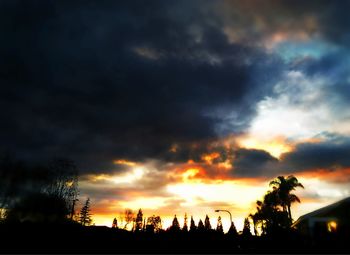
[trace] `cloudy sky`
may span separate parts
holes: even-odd
[[[216,222],[215,208],[231,210],[239,230],[244,217],[254,211],[256,199],[261,199],[268,188],[268,182],[276,176],[294,174],[306,188],[295,192],[303,202],[292,207],[293,218],[350,195],[350,36],[349,1],[254,0],[236,1],[163,1],[64,1],[25,1],[9,0],[0,2],[0,83],[0,114],[0,149],[29,161],[42,161],[55,157],[65,157],[74,160],[80,169],[80,195],[91,198],[95,224],[109,225],[126,208],[137,209],[142,208],[146,216],[161,215],[167,225],[175,213],[182,223],[183,214],[193,215],[196,222],[207,214]],[[222,214],[224,227],[228,226],[228,215]]]

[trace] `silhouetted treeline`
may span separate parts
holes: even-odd
[[[297,232],[292,230],[285,230],[274,236],[267,235],[259,236],[239,234],[237,235],[223,234],[215,230],[199,232],[185,232],[181,231],[175,232],[167,230],[156,233],[146,232],[148,231],[133,232],[121,229],[95,226],[85,226],[68,222],[59,224],[47,223],[28,223],[5,224],[1,224],[0,229],[1,246],[0,251],[4,253],[301,253],[310,253],[314,252],[323,253],[341,253],[350,251],[345,240],[335,237],[322,243],[312,242],[306,239]]]
[[[35,222],[56,222],[65,221],[68,219],[73,219],[75,212],[75,204],[77,200],[78,192],[78,171],[73,161],[66,159],[55,159],[43,165],[39,164],[36,165],[16,160],[6,154],[0,158],[0,198],[1,220],[16,222],[30,221]]]
[[[130,209],[126,209],[119,223],[116,217],[112,221],[112,228],[106,227],[90,226],[92,221],[91,208],[91,202],[88,197],[77,216],[75,206],[78,199],[78,175],[76,166],[72,161],[65,159],[56,159],[45,165],[39,165],[35,166],[14,160],[9,157],[1,157],[0,162],[0,206],[2,212],[0,224],[0,252],[5,253],[266,253],[275,253],[350,252],[347,238],[336,233],[327,234],[320,239],[309,239],[292,227],[292,213],[291,206],[293,202],[300,202],[299,198],[291,192],[296,188],[302,186],[294,176],[283,177],[279,176],[270,183],[272,189],[265,194],[262,201],[257,201],[256,211],[244,219],[243,230],[238,232],[232,221],[228,232],[224,233],[220,214],[216,226],[212,225],[208,215],[196,223],[193,218],[184,214],[183,226],[179,224],[178,215],[175,215],[171,226],[164,231],[161,217],[157,215],[145,217],[140,208],[136,214]],[[251,230],[251,222],[255,228],[252,234]]]

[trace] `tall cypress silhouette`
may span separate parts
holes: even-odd
[[[250,229],[250,223],[248,218],[245,218],[244,221],[244,225],[242,233],[244,236],[250,236],[252,235]]]
[[[193,217],[194,216],[191,216],[190,227],[190,232],[192,232],[196,231],[197,227],[195,224]]]
[[[232,223],[231,221],[231,225],[229,229],[228,234],[231,235],[237,236],[238,234],[236,228],[233,221]]]
[[[207,232],[208,231],[212,229],[210,222],[210,220],[207,214],[205,220],[204,224],[204,228]]]
[[[216,231],[220,233],[223,233],[223,227],[222,223],[221,216],[219,216],[217,222],[217,224]]]
[[[180,225],[178,221],[177,216],[175,215],[171,226],[170,229],[172,232],[176,232],[180,231]]]
[[[141,231],[142,231],[143,218],[143,214],[141,209],[140,208],[136,217],[135,224],[135,230],[136,232]]]
[[[201,219],[200,219],[198,224],[198,228],[197,228],[199,232],[201,232],[205,230],[204,224],[203,223]]]
[[[187,218],[187,214],[185,212],[184,221],[184,222],[182,230],[186,232],[188,232]]]

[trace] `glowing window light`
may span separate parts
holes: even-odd
[[[332,221],[328,222],[327,226],[328,232],[335,232],[337,228],[337,223],[335,221]]]

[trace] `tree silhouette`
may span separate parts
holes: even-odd
[[[180,226],[177,218],[175,214],[173,221],[172,220],[172,224],[170,228],[170,229],[172,232],[176,232],[180,231]]]
[[[116,218],[113,219],[112,228],[117,228],[118,227],[118,223]]]
[[[283,211],[288,213],[288,218],[289,216],[290,223],[292,223],[291,206],[291,204],[295,202],[299,202],[300,204],[300,200],[295,194],[291,194],[291,191],[295,190],[298,187],[304,188],[304,186],[300,183],[299,182],[295,176],[291,175],[286,178],[283,176],[279,176],[270,182],[270,186],[272,186],[276,190],[279,201],[283,209]]]
[[[235,226],[234,222],[231,222],[231,224],[227,234],[234,236],[237,236],[238,235],[237,230]]]
[[[30,164],[15,160],[11,157],[6,155],[0,159],[0,210],[2,216],[10,216],[11,219],[34,221],[60,221],[66,218],[70,215],[71,220],[75,214],[74,204],[77,200],[78,190],[78,177],[76,165],[72,161],[65,159],[54,160],[47,166]],[[52,212],[44,206],[55,208]],[[62,217],[62,213],[66,214]],[[59,205],[63,208],[58,208]]]
[[[78,191],[78,171],[76,166],[72,160],[66,159],[60,158],[62,159],[55,159],[50,162],[48,170],[49,170],[49,185],[43,189],[48,194],[62,199],[66,201],[67,208],[71,213],[71,217],[73,216],[75,203],[77,201]]]
[[[90,210],[91,212],[90,203],[90,198],[87,198],[86,202],[85,203],[80,212],[79,222],[84,226],[88,226],[91,225],[92,221],[91,215]]]
[[[187,218],[187,214],[185,212],[184,220],[184,224],[182,230],[186,232],[188,232]]]
[[[200,218],[197,229],[199,232],[203,232],[205,229],[204,225],[201,219]]]
[[[143,221],[143,228],[142,229],[144,233],[146,230],[146,218],[144,218]]]
[[[242,234],[245,236],[250,236],[252,235],[250,231],[250,223],[248,218],[245,218],[244,220],[244,224]]]
[[[204,224],[204,228],[207,232],[208,231],[212,229],[211,227],[210,220],[208,216],[209,215],[206,215]]]
[[[266,234],[271,233],[278,229],[283,228],[285,229],[290,227],[290,220],[288,216],[288,212],[282,209],[278,193],[278,189],[274,188],[272,191],[268,191],[264,196],[263,201],[257,201],[257,212],[251,216],[255,223],[255,229],[257,229],[259,225],[262,231],[262,234]]]
[[[194,222],[193,216],[191,216],[190,227],[190,232],[195,232],[197,228],[195,224],[195,220]]]
[[[136,217],[135,224],[135,231],[142,231],[143,218],[143,214],[141,209],[140,208]]]
[[[65,201],[61,198],[43,193],[31,193],[26,196],[22,196],[6,213],[8,221],[18,221],[41,222],[61,222],[67,220],[66,215],[67,217],[68,212]]]
[[[1,215],[5,215],[6,210],[13,205],[15,200],[20,199],[19,197],[22,192],[22,187],[26,184],[24,178],[20,178],[25,174],[25,167],[22,162],[15,161],[10,155],[2,155],[0,162],[0,205]]]
[[[256,236],[258,235],[258,231],[259,219],[257,214],[249,214],[248,218],[249,216],[252,219],[253,223],[254,231],[254,235]]]
[[[225,233],[223,231],[223,227],[222,223],[221,216],[219,216],[217,222],[217,224],[216,231],[220,233]]]
[[[129,223],[133,222],[134,218],[134,212],[130,209],[125,209],[124,214],[124,218],[125,222],[124,229],[126,229],[128,224],[131,224]]]
[[[162,228],[162,221],[160,216],[156,216],[154,215],[152,216],[147,218],[147,222],[146,229],[147,232],[158,233]]]

